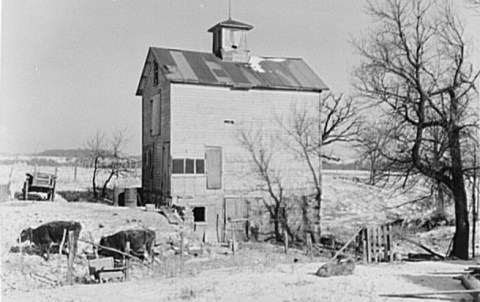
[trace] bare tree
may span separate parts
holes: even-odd
[[[239,134],[239,139],[240,143],[248,152],[254,167],[254,172],[266,187],[265,190],[269,195],[273,201],[273,203],[268,202],[267,200],[263,199],[264,204],[274,224],[274,232],[277,243],[283,241],[283,237],[281,231],[283,210],[286,204],[285,195],[285,186],[282,173],[282,169],[274,164],[274,155],[277,150],[275,141],[276,139],[261,131],[249,131],[243,128]]]
[[[362,161],[367,161],[370,171],[369,184],[375,185],[381,173],[386,168],[382,164],[382,152],[390,140],[390,136],[384,132],[386,128],[374,122],[363,122],[358,134],[358,139],[355,145],[360,155]]]
[[[474,89],[474,83],[480,74],[467,62],[467,47],[463,34],[463,26],[447,3],[439,6],[437,2],[427,1],[388,0],[379,2],[370,2],[368,9],[373,18],[378,22],[378,27],[372,29],[367,38],[355,43],[363,61],[355,73],[357,81],[356,86],[360,94],[373,102],[377,101],[379,106],[398,121],[395,142],[384,154],[390,161],[391,167],[403,172],[406,178],[415,174],[421,174],[444,185],[451,191],[455,204],[456,229],[451,255],[463,259],[468,259],[468,250],[469,228],[466,192],[464,178],[465,169],[462,157],[465,153],[464,142],[472,125],[469,97]],[[432,135],[437,132],[437,139]]]
[[[107,175],[103,182],[100,198],[101,196],[103,198],[107,196],[107,189],[108,185],[114,176],[118,176],[122,173],[128,171],[128,162],[123,152],[127,139],[125,138],[124,131],[117,130],[113,132],[111,139],[107,139],[106,135],[98,130],[95,135],[88,139],[85,144],[85,150],[87,157],[91,160],[93,168],[92,179],[92,186],[93,194],[95,199],[99,198],[98,187],[97,183],[98,183],[100,172],[106,172]]]
[[[98,198],[97,184],[97,179],[100,169],[101,161],[106,157],[108,153],[107,148],[105,134],[97,131],[94,136],[90,138],[86,141],[84,150],[87,156],[91,161],[93,166],[92,183],[92,187],[94,198]]]
[[[332,93],[328,93],[321,99],[321,110],[303,107],[296,104],[292,106],[292,114],[284,120],[278,117],[277,120],[287,135],[284,143],[287,148],[292,151],[294,155],[307,165],[309,170],[316,194],[312,204],[312,200],[308,199],[308,205],[307,216],[309,217],[306,228],[312,235],[313,244],[319,242],[321,231],[322,182],[321,170],[321,162],[323,159],[330,160],[339,160],[335,155],[328,155],[323,151],[324,147],[338,143],[348,143],[356,140],[357,136],[360,118],[358,112],[359,108],[352,98],[344,98],[343,95],[335,95]]]

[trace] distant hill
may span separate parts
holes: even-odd
[[[33,155],[40,156],[61,157],[77,158],[81,158],[85,157],[85,149],[49,149],[51,150],[47,150],[37,153]]]
[[[36,156],[42,156],[55,157],[76,158],[85,158],[87,153],[86,149],[51,149],[43,151],[31,155]],[[137,155],[129,155],[128,158],[136,160],[141,160],[141,156]]]

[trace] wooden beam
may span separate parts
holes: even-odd
[[[417,296],[424,296],[439,295],[443,295],[464,294],[476,294],[480,293],[480,289],[470,289],[468,290],[451,290],[445,291],[425,292],[412,293],[394,294],[381,294],[378,296],[383,297],[391,297],[404,298],[408,297],[413,298]]]
[[[465,274],[460,276],[460,279],[462,284],[467,290],[471,290],[473,292],[468,292],[472,295],[475,302],[480,302],[480,280],[477,279],[471,275],[467,274]]]
[[[405,237],[399,234],[396,234],[404,240],[417,246],[423,249],[428,252],[432,255],[436,256],[442,259],[443,261],[446,257],[446,256],[434,251],[428,247],[422,244],[411,239]]]
[[[357,236],[362,230],[363,229],[363,225],[359,230],[355,232],[355,233],[345,244],[328,262],[327,263],[333,262],[337,257],[338,255],[344,251]]]

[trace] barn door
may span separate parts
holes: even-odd
[[[207,189],[222,189],[222,147],[206,147],[206,155],[207,177]]]
[[[170,168],[170,143],[168,142],[164,142],[162,148],[162,169],[161,173],[162,177],[161,184],[162,200],[163,198],[162,203],[167,204],[171,203],[170,202],[170,181],[171,177]]]
[[[249,213],[249,207],[246,199],[242,197],[226,196],[224,198],[224,235],[223,242],[225,242],[229,239],[233,239],[234,238],[238,240],[245,241],[248,235],[247,233],[247,229]]]

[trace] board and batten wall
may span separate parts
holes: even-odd
[[[293,111],[306,108],[318,115],[319,93],[299,91],[265,90],[233,90],[227,87],[219,87],[183,84],[171,84],[171,155],[173,159],[192,158],[205,158],[207,147],[220,147],[222,151],[223,176],[221,190],[209,190],[206,186],[206,174],[172,174],[171,191],[173,198],[194,207],[201,205],[207,207],[206,222],[215,224],[216,216],[223,211],[223,197],[231,195],[246,195],[264,184],[252,173],[254,169],[249,152],[241,144],[239,138],[241,131],[247,131],[267,137],[275,137],[276,141],[270,142],[276,148],[275,165],[281,169],[287,186],[294,187],[305,187],[305,181],[312,177],[305,163],[296,159],[291,152],[287,152],[283,143],[290,140],[281,125],[288,125],[287,120],[292,118]]]
[[[147,65],[149,69],[145,88],[142,97],[142,180],[143,198],[148,202],[159,204],[164,203],[164,197],[170,195],[170,179],[166,175],[169,169],[170,156],[169,155],[170,129],[170,83],[166,80],[161,72],[158,73],[159,78],[158,84],[153,84],[153,56],[151,52],[147,58]]]

